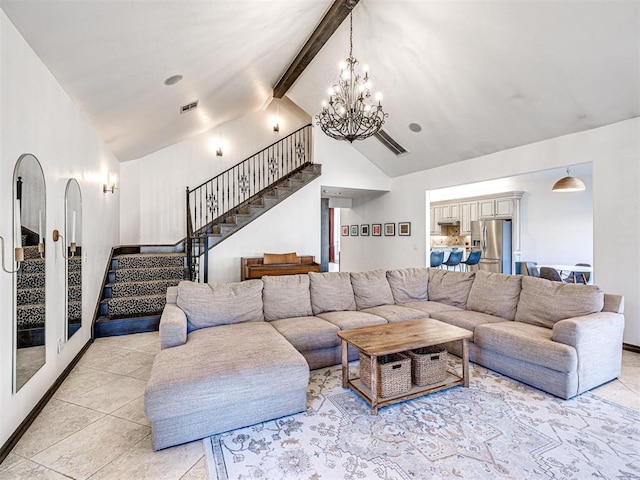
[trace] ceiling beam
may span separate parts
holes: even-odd
[[[284,74],[273,89],[273,97],[278,99],[283,97],[289,89],[295,82],[348,15],[359,0],[335,0],[330,8]]]

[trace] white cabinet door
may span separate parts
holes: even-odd
[[[479,218],[487,218],[494,217],[494,200],[482,200],[478,202],[479,214]]]
[[[442,217],[441,213],[442,211],[441,206],[431,206],[431,212],[430,227],[432,235],[441,235],[441,228],[438,223]]]
[[[494,211],[496,216],[503,217],[511,217],[513,214],[513,200],[510,198],[503,199],[495,199],[495,207]]]
[[[467,202],[460,204],[460,219],[461,223],[460,232],[461,235],[471,235],[471,222],[478,220],[478,202]]]
[[[460,205],[458,204],[453,204],[449,205],[449,218],[460,220],[461,217],[460,212]]]

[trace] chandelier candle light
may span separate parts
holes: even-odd
[[[366,139],[379,131],[388,115],[383,110],[381,104],[381,93],[376,95],[375,101],[372,100],[370,91],[371,85],[367,68],[363,67],[364,77],[355,71],[355,67],[358,61],[353,55],[353,29],[351,12],[349,16],[350,28],[350,47],[349,56],[341,66],[341,72],[337,83],[329,89],[329,102],[323,102],[323,109],[320,114],[316,115],[317,123],[325,134],[335,139],[352,141]],[[348,7],[352,9],[354,5],[347,0]]]

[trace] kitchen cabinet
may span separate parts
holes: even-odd
[[[441,228],[438,224],[441,218],[441,210],[442,210],[440,205],[434,205],[436,206],[431,206],[430,211],[430,235],[441,235]]]
[[[471,222],[478,220],[478,202],[465,202],[459,204],[460,212],[460,235],[471,235]]]
[[[514,213],[514,204],[513,197],[506,197],[502,198],[486,199],[478,202],[479,214],[480,219],[503,217],[513,217]]]

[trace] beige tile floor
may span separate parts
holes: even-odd
[[[182,479],[186,480],[207,479],[207,474],[202,442],[198,441],[157,452],[152,452],[149,425],[143,413],[143,393],[155,353],[159,350],[158,332],[97,339],[55,394],[14,449],[0,466],[0,479],[36,478],[49,479]],[[621,377],[593,391],[597,394],[617,403],[640,410],[640,355],[624,351]]]

